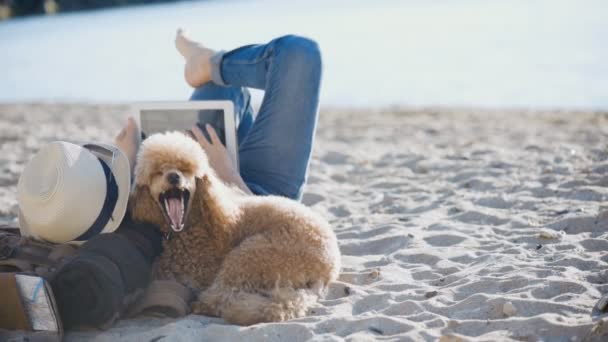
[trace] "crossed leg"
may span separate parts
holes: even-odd
[[[247,45],[228,52],[216,52],[186,37],[181,30],[177,32],[176,45],[186,60],[185,72],[188,83],[197,87],[190,100],[226,99],[234,101],[237,116],[239,145],[240,174],[252,193],[263,195],[272,194],[300,200],[307,173],[316,126],[322,68],[320,52],[317,44],[310,39],[292,35],[284,36],[273,40],[266,44]],[[264,89],[264,97],[258,113],[254,115],[249,102],[250,98],[247,88]]]

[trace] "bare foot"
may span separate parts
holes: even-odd
[[[178,29],[175,40],[175,45],[180,54],[185,58],[186,62],[184,70],[185,81],[192,87],[196,88],[211,80],[211,66],[210,59],[215,53],[215,51],[206,47],[199,43],[188,38],[185,34],[182,29]]]
[[[115,144],[128,158],[132,175],[134,169],[136,158],[137,153],[141,142],[141,135],[140,130],[135,121],[132,117],[129,117],[125,126],[115,138]]]

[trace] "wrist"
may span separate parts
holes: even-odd
[[[235,170],[231,175],[229,180],[228,183],[236,186],[247,194],[253,194],[244,181],[239,173]]]

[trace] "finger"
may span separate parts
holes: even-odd
[[[210,124],[206,124],[206,129],[211,139],[212,144],[221,144],[221,142],[215,131],[215,130]]]
[[[122,129],[116,137],[117,141],[119,139],[123,139],[126,134],[126,128],[127,127],[123,128]]]
[[[132,118],[130,117],[129,116],[125,125],[120,131],[116,137],[116,139],[122,139],[125,137],[127,130],[132,123],[131,122]]]
[[[206,149],[208,148],[210,144],[206,138],[203,133],[197,125],[195,125],[192,127],[192,131],[197,140],[202,147]]]
[[[202,131],[198,126],[199,125],[195,125],[192,127],[192,131],[198,142],[204,147],[210,146],[209,145],[210,143],[209,142],[204,135]]]
[[[197,139],[192,130],[190,129],[188,129],[184,131],[185,134],[194,140],[197,141]]]
[[[138,128],[138,126],[136,120],[133,118],[135,117],[129,116],[127,122],[127,126],[129,126],[129,125],[133,127],[134,128]]]

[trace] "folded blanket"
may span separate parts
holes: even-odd
[[[150,281],[151,265],[142,254],[139,250],[126,236],[118,234],[112,233],[110,234],[101,234],[89,240],[80,247],[81,251],[104,256],[112,261],[119,269],[124,289],[126,294],[131,294],[137,290],[147,287]]]
[[[116,264],[107,257],[80,250],[77,254],[65,262],[52,276],[50,281],[65,329],[81,326],[88,326],[104,328],[109,327],[119,316],[124,307],[123,301],[125,293],[121,272]]]
[[[126,218],[115,233],[97,235],[83,244],[72,257],[65,259],[50,277],[50,282],[56,297],[60,313],[66,329],[81,326],[104,328],[111,326],[117,318],[124,314],[129,305],[138,299],[150,282],[153,261],[162,251],[162,239],[159,231],[155,226],[135,223]]]

